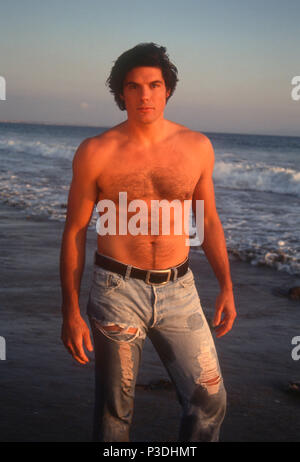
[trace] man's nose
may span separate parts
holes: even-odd
[[[150,92],[148,88],[143,88],[142,87],[140,96],[142,101],[148,101],[150,97]]]

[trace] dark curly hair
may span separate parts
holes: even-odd
[[[120,97],[123,93],[123,84],[126,76],[129,71],[136,67],[145,66],[161,68],[166,87],[170,92],[167,101],[175,91],[176,85],[178,80],[177,75],[177,67],[170,61],[166,52],[166,48],[151,42],[152,43],[140,43],[133,48],[126,51],[115,61],[108,78],[106,82],[118,106],[122,110],[126,110],[124,102]]]

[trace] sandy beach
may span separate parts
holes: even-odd
[[[0,361],[0,399],[1,405],[0,442],[86,442],[91,440],[94,384],[93,353],[89,354],[91,361],[86,367],[76,363],[65,349],[60,339],[61,324],[59,270],[59,255],[63,224],[56,221],[29,217],[15,208],[0,205],[1,231],[1,269],[0,334],[6,341],[6,360]],[[223,442],[286,441],[300,441],[300,396],[287,391],[289,381],[300,381],[300,361],[294,361],[291,356],[291,338],[300,335],[300,302],[273,295],[272,290],[278,287],[288,288],[300,284],[299,278],[265,267],[255,267],[231,257],[230,261],[238,315],[232,331],[223,337],[215,340],[228,397],[228,406],[220,437]],[[146,342],[136,389],[135,412],[131,435],[131,441],[159,442],[176,441],[180,414],[180,408],[171,384],[160,382],[170,380],[150,342]],[[190,258],[203,308],[208,319],[213,317],[215,298],[218,292],[217,280],[204,256],[190,252]],[[92,261],[96,243],[96,232],[89,229],[85,269],[80,297],[82,311],[85,318],[85,309],[91,278]]]

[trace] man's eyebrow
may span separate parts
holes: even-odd
[[[133,84],[136,85],[140,85],[136,82],[132,81],[129,81],[124,84],[126,86]],[[159,80],[153,80],[155,81],[151,81],[150,84],[159,83],[163,84],[163,81]]]
[[[139,85],[135,82],[133,81],[129,81],[124,84],[125,86],[133,84],[135,85]]]

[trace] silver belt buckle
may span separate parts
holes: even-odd
[[[171,269],[167,269],[169,270],[148,270],[147,273],[145,280],[146,283],[150,285],[164,285],[170,281],[171,273]],[[149,282],[150,277],[151,273],[168,273],[168,277],[167,280],[162,282],[158,282],[154,283],[155,282]]]

